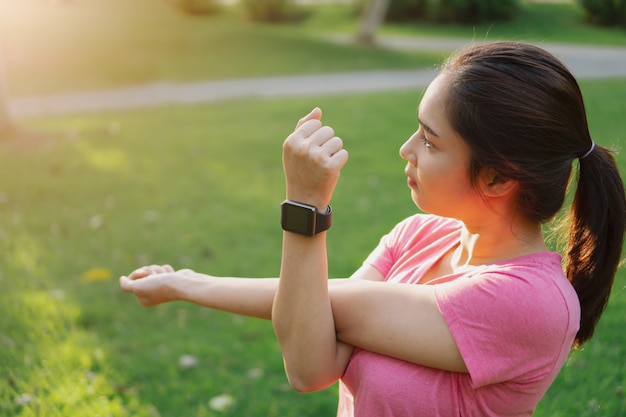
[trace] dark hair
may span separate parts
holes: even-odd
[[[498,42],[470,46],[452,55],[441,70],[448,80],[446,112],[452,126],[464,139],[471,149],[470,176],[474,184],[482,168],[493,169],[498,178],[515,180],[519,183],[518,204],[519,214],[532,221],[545,222],[554,218],[564,204],[575,158],[580,158],[576,193],[569,211],[569,234],[564,259],[565,273],[577,292],[581,306],[581,322],[575,343],[578,347],[590,339],[607,302],[620,258],[624,237],[626,210],[624,187],[614,159],[609,150],[598,145],[587,155],[593,144],[588,128],[584,103],[578,83],[566,67],[552,55],[539,47],[515,42]]]

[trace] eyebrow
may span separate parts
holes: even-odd
[[[439,137],[429,126],[424,123],[418,118],[419,125],[423,127],[425,131],[432,135],[436,137]]]

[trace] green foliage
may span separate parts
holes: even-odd
[[[594,24],[606,26],[611,26],[618,25],[626,28],[626,0],[578,0],[587,13],[588,20]]]
[[[423,22],[456,23],[467,24],[511,19],[520,9],[520,0],[391,0],[385,19],[388,22]],[[355,6],[358,13],[362,11],[365,1],[358,1]]]
[[[432,17],[437,21],[445,23],[457,22],[460,23],[476,23],[490,21],[505,20],[513,17],[520,7],[520,0],[433,0],[432,5]]]
[[[380,31],[380,35],[389,34],[405,36],[456,38],[474,39],[478,41],[499,40],[519,40],[537,42],[554,42],[565,43],[618,45],[622,46],[626,45],[626,38],[624,29],[616,27],[602,27],[586,24],[584,20],[584,11],[581,6],[573,2],[545,2],[523,1],[519,12],[510,20],[489,21],[476,24],[455,24],[451,23],[443,25],[435,22],[423,21],[418,24],[410,23],[387,23]]]
[[[296,6],[293,0],[244,0],[243,3],[248,13],[248,17],[253,21],[278,23],[283,22],[298,22],[304,20],[309,14],[301,8]]]
[[[428,0],[391,0],[386,17],[386,21],[411,21],[420,20],[426,18],[428,10]]]

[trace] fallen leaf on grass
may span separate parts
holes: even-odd
[[[84,282],[88,282],[103,281],[111,279],[112,274],[110,270],[105,268],[91,268],[83,273],[81,276],[81,280]]]
[[[192,355],[182,355],[179,359],[179,366],[184,369],[189,368],[195,367],[199,364],[198,358]]]
[[[235,401],[233,397],[227,394],[223,394],[218,396],[211,398],[209,402],[209,407],[216,411],[224,411],[228,408],[234,405]]]
[[[101,229],[104,224],[104,220],[102,215],[93,215],[89,220],[89,226],[92,230],[96,230]]]
[[[15,401],[15,404],[23,406],[29,404],[31,401],[31,397],[29,394],[25,393],[23,394],[21,394],[15,398],[14,403]]]
[[[259,368],[252,368],[247,371],[247,374],[248,378],[253,379],[258,379],[262,377],[263,375],[263,369]]]

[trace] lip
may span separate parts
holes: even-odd
[[[405,173],[407,177],[407,184],[410,188],[415,189],[417,189],[417,184],[415,180],[410,176],[408,172],[405,171]]]

